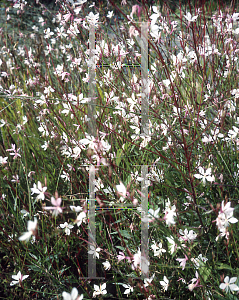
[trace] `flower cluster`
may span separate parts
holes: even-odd
[[[219,237],[221,237],[225,236],[227,240],[229,237],[229,232],[227,229],[230,223],[234,224],[235,223],[239,221],[233,216],[234,207],[233,209],[231,206],[231,202],[227,202],[225,206],[224,203],[224,199],[221,204],[221,208],[219,212],[218,216],[216,220],[216,224],[220,232],[216,239],[217,241]]]

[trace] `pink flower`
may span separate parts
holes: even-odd
[[[129,33],[130,38],[133,36],[137,36],[137,33],[135,33],[135,27],[134,26],[130,26]]]
[[[133,18],[133,14],[136,13],[137,9],[138,11],[138,18],[140,15],[141,11],[141,7],[138,5],[134,5],[132,8],[132,13],[131,11],[130,17]]]
[[[63,18],[65,22],[68,22],[71,18],[71,13],[69,13],[64,15],[63,14]]]
[[[130,257],[126,256],[128,257],[125,256],[123,252],[122,253],[120,250],[119,255],[117,255],[118,262],[120,262],[120,261],[125,259],[125,258],[129,261],[131,261]]]
[[[194,278],[191,280],[191,284],[188,285],[189,290],[191,291],[197,286],[198,286],[199,281],[198,277],[198,273],[197,270],[195,274],[196,278]]]
[[[71,74],[67,72],[63,72],[62,74],[61,72],[62,79],[63,81],[66,75],[70,75]]]
[[[188,258],[185,254],[185,258],[177,258],[176,260],[180,262],[180,267],[181,265],[183,271],[185,268],[186,263],[188,259]]]
[[[44,209],[51,210],[53,210],[53,214],[51,215],[56,216],[60,213],[62,213],[63,209],[60,207],[62,200],[63,199],[59,198],[55,199],[54,197],[51,197],[51,203],[55,206],[49,207],[44,207]]]
[[[14,152],[9,154],[12,155],[14,155],[13,159],[15,159],[19,156],[20,157],[22,156],[17,152],[21,149],[19,147],[16,151],[16,145],[14,144],[10,145],[13,147],[10,149],[5,150],[8,151],[12,151]]]

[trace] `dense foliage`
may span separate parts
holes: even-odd
[[[239,15],[234,5],[213,7],[212,3],[190,3],[178,6],[173,10],[165,3],[158,2],[153,5],[109,1],[108,6],[96,6],[92,1],[82,0],[76,1],[59,1],[57,9],[51,10],[45,5],[28,1],[18,1],[7,7],[0,21],[0,252],[0,296],[4,299],[149,299],[239,299],[239,253],[238,248],[239,188],[239,123],[238,106],[239,98],[238,55]],[[94,200],[96,205],[95,226],[96,230],[95,243],[89,245],[89,206]],[[88,253],[96,259],[96,279],[88,277]],[[143,106],[147,97],[148,105],[147,131],[143,126]],[[148,56],[143,49],[143,26],[148,26],[147,42]],[[148,227],[148,254],[143,253],[144,235]],[[148,65],[146,95],[144,89],[145,61]],[[95,51],[91,51],[93,32],[95,36]],[[92,86],[92,72],[95,73],[95,82]],[[141,204],[147,200],[147,207]]]

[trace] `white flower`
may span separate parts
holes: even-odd
[[[24,218],[29,215],[29,211],[28,213],[25,209],[23,209],[20,211],[22,215],[22,218]]]
[[[113,11],[109,11],[107,16],[108,18],[112,18],[114,13]]]
[[[169,281],[165,275],[162,282],[161,280],[160,283],[163,287],[163,290],[166,291],[167,291],[169,285]]]
[[[45,141],[44,143],[45,144],[40,147],[44,149],[45,152],[49,146],[49,142]]]
[[[153,209],[149,209],[148,214],[148,216],[146,217],[141,218],[141,221],[144,222],[152,222],[156,219],[154,218],[159,218],[159,215],[158,214],[160,210],[160,208],[158,208],[158,209],[154,211]]]
[[[236,282],[237,278],[238,277],[232,277],[229,281],[229,277],[227,275],[224,280],[224,283],[221,283],[219,287],[224,290],[226,291],[224,292],[228,292],[230,288],[231,293],[232,292],[235,291],[239,291],[239,287],[235,284],[233,283]]]
[[[98,21],[99,17],[99,13],[98,12],[95,16],[91,11],[87,17],[86,15],[86,18],[88,22],[93,24],[94,26]]]
[[[235,126],[233,126],[233,130],[229,130],[228,133],[229,139],[235,140],[237,136],[239,133],[239,128],[238,128]]]
[[[192,230],[191,229],[188,233],[188,229],[185,229],[183,232],[180,228],[179,232],[181,235],[182,236],[178,239],[181,241],[186,241],[184,242],[188,241],[190,242],[194,240],[197,236],[197,234]]]
[[[117,191],[123,195],[124,196],[126,196],[126,189],[123,183],[121,182],[120,181],[120,185],[116,185],[116,187]]]
[[[95,249],[95,246],[91,245],[90,246],[91,250],[88,251],[89,254],[93,254],[93,258],[97,257],[99,260],[99,253],[97,253],[101,251],[101,249],[99,247]]]
[[[145,278],[144,281],[144,287],[150,286],[149,285],[153,280],[155,276],[155,274],[154,274],[149,278]]]
[[[93,297],[97,296],[98,295],[102,295],[107,294],[106,287],[106,283],[103,284],[99,286],[98,285],[94,285],[94,289],[95,291],[93,293]]]
[[[135,255],[134,253],[133,260],[133,264],[131,266],[134,271],[135,269],[136,271],[137,267],[145,273],[147,273],[149,269],[149,265],[150,263],[148,259],[144,256],[141,255],[141,251],[139,248],[138,251]]]
[[[239,13],[233,13],[233,15],[231,15],[232,21],[234,22],[238,21],[239,15]]]
[[[216,225],[217,225],[219,230],[220,230],[224,227],[228,227],[229,225],[229,223],[235,223],[239,221],[234,217],[233,216],[233,212],[229,213],[231,214],[219,213],[219,214],[216,220]]]
[[[50,28],[48,28],[44,30],[45,36],[43,36],[47,39],[48,39],[53,35],[55,34],[52,32],[51,32]]]
[[[121,197],[120,196],[120,201],[123,202],[127,192],[126,188],[122,182],[120,182],[120,185],[116,185],[116,188]]]
[[[85,223],[87,219],[86,214],[85,212],[81,212],[77,217],[76,222],[77,222],[77,226],[80,226],[83,220],[84,224]]]
[[[175,222],[174,218],[176,215],[176,207],[175,205],[171,206],[171,204],[169,200],[168,201],[166,204],[166,207],[164,211],[165,215],[163,219],[165,220],[167,225],[169,226],[175,224]]]
[[[168,246],[171,254],[173,254],[175,250],[176,246],[175,240],[174,242],[172,235],[171,237],[166,237],[168,241]]]
[[[133,287],[132,287],[128,284],[123,284],[123,287],[127,289],[125,290],[124,294],[127,294],[127,297],[129,293],[130,295],[130,292],[133,292]]]
[[[79,0],[74,4],[80,5],[88,1],[86,0]]]
[[[231,207],[231,202],[226,203],[225,207],[224,204],[224,199],[222,202],[220,211],[216,220],[216,224],[221,232],[224,232],[226,227],[230,226],[229,225],[229,223],[235,223],[239,221],[237,219],[233,217],[233,212],[234,208]]]
[[[154,252],[154,256],[158,256],[160,259],[160,257],[162,254],[162,253],[166,252],[166,250],[162,248],[162,244],[161,242],[158,244],[157,245],[155,241],[152,242],[155,243],[151,245],[151,249],[152,248]]]
[[[0,127],[2,127],[6,124],[5,120],[1,119],[0,122]]]
[[[152,11],[153,9],[154,14],[151,15],[150,18],[152,20],[151,24],[155,24],[157,20],[160,16],[160,14],[159,10],[157,6],[152,6]]]
[[[5,150],[8,151],[13,151],[13,152],[9,154],[14,156],[13,159],[15,159],[19,156],[20,157],[22,156],[17,152],[21,149],[19,147],[16,151],[16,145],[14,144],[12,144],[12,148],[10,149]]]
[[[70,209],[75,212],[80,212],[83,208],[80,206],[70,206]]]
[[[19,180],[19,176],[17,175],[13,175],[13,179],[10,181],[13,182],[19,183],[20,181]]]
[[[160,208],[158,208],[158,209],[154,211],[153,209],[149,209],[149,215],[151,216],[152,214],[152,218],[159,218],[159,215],[158,214],[160,210]]]
[[[79,157],[81,153],[81,148],[78,146],[77,146],[73,148],[73,154],[70,156],[74,158],[79,158]],[[63,111],[62,112],[63,114]]]
[[[37,32],[39,28],[38,27],[34,25],[33,27],[32,25],[32,29]]]
[[[20,271],[16,274],[18,275],[12,275],[13,280],[14,279],[10,284],[10,286],[12,286],[20,283],[30,275],[22,275]]]
[[[80,140],[79,143],[83,145],[83,147],[87,145],[89,146],[87,147],[91,149],[94,150],[96,145],[95,141],[95,137],[94,136],[90,136],[87,134],[86,133],[86,138]]]
[[[82,295],[78,297],[78,290],[74,287],[71,292],[71,294],[64,291],[62,294],[63,299],[66,300],[82,300],[83,298],[83,293]]]
[[[44,21],[43,17],[39,17],[39,18],[38,22],[43,23]]]
[[[70,235],[70,231],[71,233],[70,228],[71,230],[74,226],[70,224],[69,225],[66,221],[64,224],[60,224],[61,229],[62,228],[65,228],[65,233],[66,235]]]
[[[50,86],[46,87],[45,86],[44,93],[45,95],[46,93],[48,97],[52,91],[53,93],[54,91],[54,89]]]
[[[40,200],[39,199],[43,200],[45,199],[45,195],[44,194],[47,189],[47,187],[42,187],[42,185],[40,181],[38,181],[38,185],[36,186],[35,182],[33,185],[33,188],[31,188],[31,192],[33,192],[30,194],[34,194],[34,193],[38,194],[38,197],[37,195],[36,200]]]
[[[165,213],[164,219],[166,220],[166,224],[169,226],[174,225],[175,223],[174,216],[175,218],[176,214],[174,211],[171,210],[166,212]]]
[[[26,232],[20,237],[19,238],[20,241],[29,241],[29,240],[31,236],[31,235],[35,235],[35,231],[37,226],[37,219],[35,216],[34,221],[30,221],[29,219],[28,224],[27,226],[28,232]]]
[[[225,213],[226,215],[230,215],[231,213],[232,211],[233,213],[234,208],[231,207],[231,202],[227,202],[225,206],[224,203],[224,199],[221,204],[221,213]]]
[[[239,99],[239,89],[233,89],[231,92],[232,95],[235,95],[236,100],[238,97]]]
[[[0,156],[0,164],[4,165],[5,163],[6,165],[7,161],[8,157],[4,157]]]
[[[194,177],[196,177],[198,179],[202,179],[204,186],[205,184],[206,180],[211,182],[214,181],[215,181],[215,177],[213,176],[211,176],[211,168],[208,168],[205,173],[204,170],[200,165],[199,169],[199,173],[201,174],[195,174]]]
[[[201,253],[198,257],[199,258],[193,259],[195,258],[191,258],[191,260],[193,263],[196,269],[200,268],[201,267],[205,266],[205,264],[208,259],[204,257],[203,258]]]
[[[104,267],[105,270],[110,270],[111,266],[111,265],[107,259],[106,261],[102,263]]]
[[[191,13],[189,12],[188,11],[186,15],[184,15],[185,19],[187,19],[188,22],[195,22],[198,16],[196,16],[192,17]]]
[[[132,268],[135,270],[135,269],[138,267],[136,266],[141,264],[141,252],[139,248],[138,251],[135,255],[134,253],[133,262]]]

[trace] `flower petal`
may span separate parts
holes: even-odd
[[[74,287],[72,290],[71,294],[71,298],[72,300],[76,300],[76,299],[78,295],[78,290]]]
[[[19,236],[19,240],[22,241],[28,241],[30,238],[32,234],[31,232],[25,232],[20,238]]]
[[[237,277],[232,277],[230,280],[230,284],[234,283],[235,281],[236,283]]]
[[[239,221],[236,219],[237,218],[232,217],[229,219],[227,220],[231,223],[235,223]]]
[[[239,291],[239,287],[235,284],[230,284],[229,286],[231,291]]]

